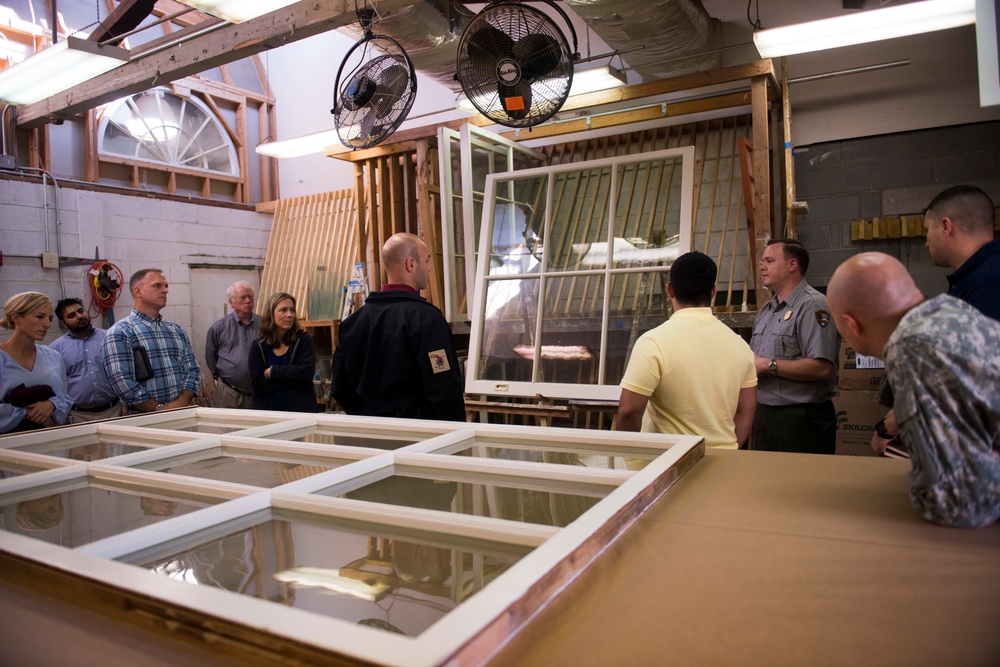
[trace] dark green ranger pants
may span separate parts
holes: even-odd
[[[785,406],[771,406],[758,404],[753,423],[753,439],[752,446],[753,450],[829,454],[835,454],[837,425],[835,409],[831,400],[826,402]]]

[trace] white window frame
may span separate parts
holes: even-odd
[[[196,172],[230,179],[242,177],[241,167],[235,143],[218,115],[204,102],[193,93],[186,97],[177,94],[170,88],[161,86],[124,97],[108,104],[101,113],[97,130],[97,143],[99,159],[110,161],[123,159],[140,163],[147,163],[167,172],[174,170]],[[169,95],[180,99],[182,112],[190,105],[196,108],[205,115],[205,119],[195,135],[188,140],[183,152],[186,152],[209,123],[214,127],[224,143],[211,151],[225,151],[232,167],[232,171],[220,171],[182,163],[153,160],[139,156],[134,153],[130,155],[106,150],[104,146],[107,128],[115,112],[122,106],[129,106],[135,114],[139,109],[133,100],[151,93],[165,96]],[[146,126],[151,133],[157,128]],[[180,132],[178,139],[185,136]],[[135,147],[142,145],[140,140]]]
[[[620,396],[620,386],[604,384],[608,338],[611,279],[613,275],[636,274],[651,271],[650,267],[613,268],[616,196],[607,196],[607,221],[609,257],[605,267],[597,270],[540,272],[540,276],[539,297],[534,305],[535,347],[531,378],[537,378],[541,356],[545,277],[549,275],[598,275],[604,277],[604,298],[597,384],[588,384],[526,381],[501,381],[479,378],[485,324],[484,320],[488,282],[521,279],[524,274],[508,276],[487,276],[488,261],[478,265],[466,380],[466,392],[470,394],[532,397],[540,394],[550,398],[601,400],[617,400]],[[550,238],[548,231],[551,225],[555,176],[560,173],[593,171],[611,167],[610,194],[618,191],[619,166],[623,165],[677,157],[681,157],[681,198],[679,216],[679,253],[691,251],[692,234],[695,148],[689,146],[638,154],[524,170],[511,174],[491,175],[487,177],[487,189],[480,235],[480,256],[489,256],[494,223],[498,189],[508,181],[547,176],[547,188],[543,238]],[[549,244],[545,245],[541,265],[546,265]],[[657,270],[667,272],[668,266]]]
[[[279,454],[290,447],[279,438],[325,428],[413,436],[411,420],[378,419],[337,415],[309,415],[290,420],[279,414],[254,412],[254,416],[274,415],[276,423],[130,455],[103,462],[81,462],[0,482],[0,503],[7,504],[93,479],[143,492],[194,492],[231,500],[71,549],[14,533],[0,532],[0,563],[9,558],[23,559],[115,594],[155,602],[166,610],[180,608],[192,624],[199,619],[216,634],[225,632],[229,623],[261,633],[268,646],[280,646],[280,641],[305,644],[340,660],[412,667],[473,663],[490,654],[623,531],[640,508],[663,493],[704,454],[703,439],[698,436],[581,431],[572,429],[422,422],[441,434],[398,450],[367,450],[367,456],[337,468],[269,490],[227,482],[213,482],[149,471],[125,463],[149,462],[152,455],[168,460],[181,452],[250,445]],[[314,517],[400,535],[445,539],[456,544],[472,541],[531,551],[485,588],[414,638],[397,635],[208,586],[197,586],[152,574],[127,562],[144,562],[177,548],[186,548],[210,535],[218,537],[271,517],[303,512]],[[606,487],[611,492],[565,528],[314,495],[393,472],[396,468],[511,481],[521,479],[526,486],[537,487],[550,479],[558,489]],[[478,442],[520,444],[577,451],[645,448],[659,455],[639,472],[613,471],[585,467],[448,456]],[[140,436],[150,433],[148,415],[115,421],[115,431]],[[182,415],[212,423],[222,410],[190,408],[159,422],[164,425]],[[34,442],[31,435],[12,435],[0,439],[5,455],[17,459],[17,448]],[[324,450],[332,458],[357,448],[296,444],[299,448]],[[63,435],[94,433],[94,426],[65,427]]]
[[[445,277],[445,317],[449,323],[469,321],[468,304],[474,300],[477,250],[475,239],[478,222],[475,218],[474,205],[476,196],[485,196],[485,183],[476,183],[473,178],[472,151],[474,147],[501,154],[506,157],[507,172],[514,171],[514,154],[518,153],[543,162],[547,161],[545,154],[491,132],[466,123],[457,131],[443,127],[438,129],[439,162],[442,186],[441,203],[442,235]],[[465,256],[465,275],[467,295],[465,311],[460,308],[457,290],[458,267],[455,258],[457,253]],[[464,247],[458,249],[454,231],[455,227],[453,200],[461,196],[464,234]],[[453,191],[452,148],[454,140],[459,142],[461,171],[461,194]],[[492,159],[488,168],[494,168]]]

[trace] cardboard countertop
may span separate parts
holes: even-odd
[[[1000,659],[1000,523],[979,530],[942,528],[925,522],[912,510],[907,493],[908,461],[877,458],[708,450],[703,458],[659,500],[625,534],[493,656],[492,665],[803,665],[848,664],[885,665],[996,664]]]

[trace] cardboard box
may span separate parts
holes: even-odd
[[[876,456],[871,444],[875,423],[886,416],[888,409],[876,403],[876,391],[842,390],[833,399],[838,421],[836,448],[837,455]]]
[[[877,389],[885,373],[884,362],[879,358],[857,354],[853,348],[847,345],[846,341],[842,341],[839,353],[838,380],[837,389],[856,390],[868,390],[873,391]]]

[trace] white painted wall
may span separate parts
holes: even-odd
[[[273,217],[247,210],[65,188],[59,189],[59,234],[62,256],[92,258],[99,247],[101,257],[119,266],[126,279],[136,270],[146,267],[162,268],[170,284],[168,304],[162,315],[186,328],[191,336],[192,299],[225,300],[225,295],[192,295],[189,262],[231,264],[262,265]],[[0,179],[0,249],[5,254],[0,273],[0,304],[15,293],[32,290],[44,293],[55,302],[63,297],[57,270],[42,269],[38,257],[45,249],[45,229],[49,229],[50,251],[57,252],[55,212],[50,210],[47,225],[43,209],[43,187],[38,183]],[[63,268],[65,296],[82,298],[86,306],[91,302],[87,274],[89,264]],[[125,285],[114,310],[116,320],[126,317],[133,303]],[[54,325],[46,342],[50,342],[63,333]],[[48,188],[50,206],[55,199],[52,186]],[[4,339],[10,334],[5,329],[0,335]]]

